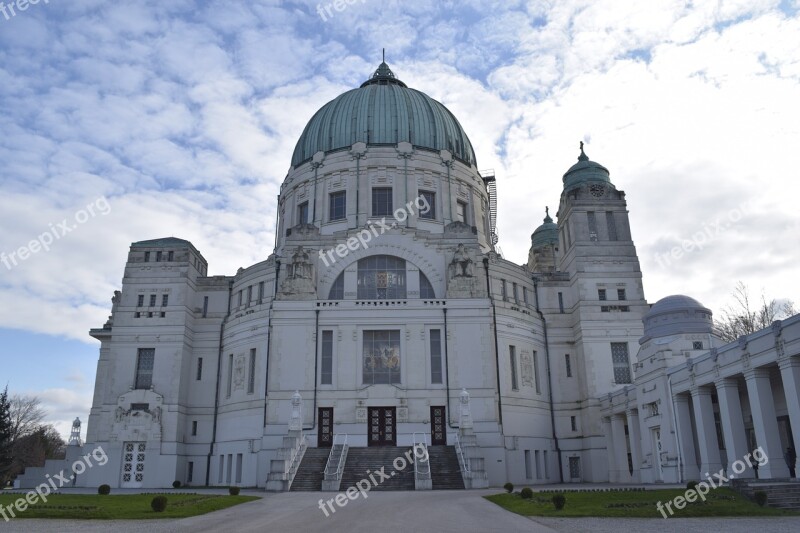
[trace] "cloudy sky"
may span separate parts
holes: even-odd
[[[505,257],[520,264],[526,260],[530,234],[541,222],[545,205],[557,207],[563,172],[574,163],[581,139],[589,156],[610,169],[613,183],[625,191],[649,302],[674,293],[690,293],[717,312],[730,302],[730,292],[739,279],[768,297],[800,300],[800,219],[796,206],[800,188],[797,154],[800,143],[800,0],[623,0],[439,1],[355,0],[340,10],[310,1],[42,0],[23,11],[6,8],[0,14],[0,247],[5,256],[0,266],[0,382],[14,392],[40,395],[62,433],[76,415],[86,420],[91,402],[98,345],[86,332],[105,323],[113,291],[119,288],[128,246],[134,241],[173,235],[191,240],[210,262],[210,274],[228,274],[266,258],[272,249],[276,195],[305,122],[324,103],[365,80],[381,60],[381,48],[400,79],[449,106],[471,137],[481,169],[494,168],[498,177],[500,246]],[[27,243],[48,231],[53,238],[46,250]],[[685,243],[690,252],[669,253]],[[30,253],[13,256],[23,246]]]

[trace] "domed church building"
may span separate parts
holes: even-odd
[[[613,183],[608,169],[588,158],[581,143],[577,162],[566,170],[556,213],[542,205],[530,215],[544,223],[533,231],[527,265],[505,260],[497,251],[495,175],[479,171],[476,153],[459,121],[445,106],[400,80],[384,61],[364,84],[335,98],[313,114],[298,141],[279,195],[275,250],[262,261],[228,276],[209,276],[207,261],[191,242],[173,237],[133,242],[108,322],[89,333],[101,342],[95,390],[84,453],[102,446],[110,460],[79,475],[76,485],[142,488],[170,487],[176,480],[188,485],[236,485],[277,490],[345,490],[369,470],[399,470],[382,488],[435,489],[578,482],[679,481],[725,461],[746,452],[748,431],[776,452],[800,438],[798,317],[783,321],[783,326],[726,349],[713,334],[710,311],[688,297],[673,297],[651,308],[646,301],[624,193]],[[713,422],[739,406],[739,420],[719,443]],[[414,444],[428,450],[428,463],[406,453]],[[741,380],[726,371],[740,365],[745,352],[748,362]],[[755,413],[756,408],[773,416],[763,424]],[[43,472],[29,468],[28,483]],[[778,386],[794,378],[794,388]],[[399,456],[409,466],[397,469]]]

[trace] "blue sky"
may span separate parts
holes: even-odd
[[[446,104],[460,120],[475,147],[480,168],[494,168],[498,176],[500,245],[506,259],[525,263],[531,233],[541,222],[546,204],[556,211],[564,171],[576,160],[578,141],[585,141],[588,155],[609,168],[615,185],[625,190],[649,302],[673,293],[689,293],[719,313],[739,279],[769,297],[800,300],[797,197],[800,193],[795,154],[800,143],[800,4],[799,0],[629,1],[622,0],[442,1],[357,0],[322,20],[326,2],[250,1],[44,0],[0,21],[0,252],[8,254],[50,231],[53,243],[8,267],[0,262],[0,375],[13,392],[41,395],[53,421],[65,433],[74,415],[86,419],[92,396],[97,345],[86,332],[105,323],[113,291],[119,288],[128,245],[135,241],[173,235],[191,240],[210,262],[210,274],[228,274],[266,258],[272,248],[276,197],[303,125],[322,104],[365,80],[380,61],[382,47],[397,77]],[[675,257],[669,250],[687,243],[691,249]]]

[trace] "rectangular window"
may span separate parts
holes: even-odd
[[[577,421],[575,416],[571,416],[570,418],[571,428],[572,431],[577,431]]]
[[[525,469],[526,479],[532,479],[533,476],[532,471],[531,457],[530,450],[524,450],[524,455]]]
[[[566,376],[568,377],[572,377],[572,373],[571,364],[570,354],[565,354],[565,364]]]
[[[247,390],[248,394],[253,394],[255,389],[255,382],[256,360],[256,349],[251,349],[249,356],[249,367],[248,386]]]
[[[259,302],[263,301],[265,290],[265,282],[263,281],[259,283],[258,296]]]
[[[333,363],[333,331],[329,330],[322,331],[321,348],[321,379],[320,384],[325,385],[332,385]]]
[[[144,306],[144,295],[138,295],[138,301],[137,306],[140,307]]]
[[[196,437],[197,433],[198,421],[192,421],[192,426],[191,435]]]
[[[232,387],[233,367],[233,362],[234,356],[230,353],[228,361],[228,376],[226,394],[227,398],[231,396]]]
[[[162,311],[160,314],[160,317],[164,318],[166,315],[166,313]]]
[[[161,262],[163,258],[163,252],[159,251],[157,251],[156,254],[156,262]]]
[[[149,409],[149,403],[131,403],[131,411],[148,411]]]
[[[606,218],[608,234],[610,241],[614,241],[618,240],[616,225],[614,215],[614,213],[609,211],[610,212],[606,212]]]
[[[239,453],[236,457],[236,473],[235,482],[240,485],[242,481],[243,461],[243,454]]]
[[[536,475],[537,480],[542,478],[541,456],[539,450],[535,450]]]
[[[511,374],[511,380],[512,390],[518,390],[517,371],[517,366],[515,346],[509,346],[509,355]]]
[[[156,305],[156,301],[157,297],[154,293],[153,295],[150,295],[150,301],[149,299],[150,305],[150,307],[155,307]]]
[[[248,307],[250,305],[252,301],[253,291],[253,287],[251,284],[247,289],[247,303]]]
[[[543,457],[544,477],[545,479],[549,479],[548,464],[548,454],[547,450],[543,450]]]
[[[463,223],[468,224],[467,211],[467,204],[461,201],[457,201],[456,221],[462,222]]]
[[[163,307],[167,307],[168,305],[169,296],[168,294],[164,294],[163,296],[162,294],[162,302],[161,306]]]
[[[701,341],[693,341],[693,350],[703,350],[703,342]]]
[[[170,262],[173,262],[174,260],[174,251],[168,251],[168,259],[166,259]]]
[[[218,482],[221,486],[223,482],[224,464],[224,455],[220,455],[219,458],[219,463]]]
[[[194,462],[190,461],[189,461],[187,465],[187,473],[186,482],[188,483],[192,483],[193,481]]]
[[[519,304],[518,289],[518,287],[516,283],[512,283],[512,292],[514,300],[516,304]]]
[[[385,216],[393,214],[393,207],[392,188],[372,188],[372,216]]]
[[[150,262],[150,257],[151,253],[149,251],[144,253],[144,261],[146,262]]]
[[[203,309],[202,313],[203,318],[206,318],[208,309],[209,297],[207,296],[204,297]]]
[[[528,298],[528,293],[527,288],[523,286],[523,301],[526,305],[529,303]]]
[[[346,191],[341,191],[339,192],[331,193],[329,196],[329,220],[332,221],[341,220],[346,218]]]
[[[601,301],[606,301],[607,299],[607,290],[605,289],[598,289],[598,299]]]
[[[227,463],[226,482],[229,486],[230,485],[232,477],[233,461],[233,455],[228,453],[227,458]]]
[[[563,293],[562,292],[558,292],[559,311],[562,315],[565,311],[564,308]]]
[[[611,343],[612,359],[615,384],[628,384],[632,382],[629,360],[628,343]]]
[[[508,300],[507,289],[507,283],[505,279],[501,280],[501,294],[503,302]]]
[[[419,218],[424,219],[434,220],[436,217],[435,207],[436,205],[435,201],[436,197],[435,193],[430,191],[420,191],[420,198],[423,198],[429,207],[426,213],[420,210],[419,214]]]
[[[135,389],[147,389],[151,388],[153,374],[155,349],[151,348],[139,348],[138,353],[135,380]]]
[[[431,371],[431,384],[443,384],[442,358],[441,330],[437,329],[431,329],[430,334]]]
[[[590,241],[598,241],[597,231],[597,227],[595,213],[592,211],[587,212],[589,235]]]
[[[363,384],[397,384],[401,383],[400,365],[401,361],[400,344],[400,330],[369,330],[363,332]]]
[[[203,360],[202,356],[197,361],[196,376],[196,380],[198,381],[202,380]]]
[[[537,352],[533,350],[533,354],[532,356],[533,360],[534,378],[535,389],[537,394],[541,394],[538,360]]]
[[[627,299],[626,296],[626,290],[624,289],[617,289],[617,294],[618,300],[622,300],[623,301]]]
[[[307,201],[302,203],[298,207],[298,213],[297,224],[307,224],[309,220],[309,205]]]

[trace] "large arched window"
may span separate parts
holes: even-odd
[[[406,261],[396,257],[385,255],[376,255],[359,260],[358,264],[357,287],[357,299],[406,299]]]
[[[436,298],[434,290],[431,283],[425,275],[420,271],[419,274],[419,278],[420,298],[425,299],[434,299]]]
[[[328,300],[342,300],[344,297],[344,271],[337,277],[330,290],[329,296]]]

